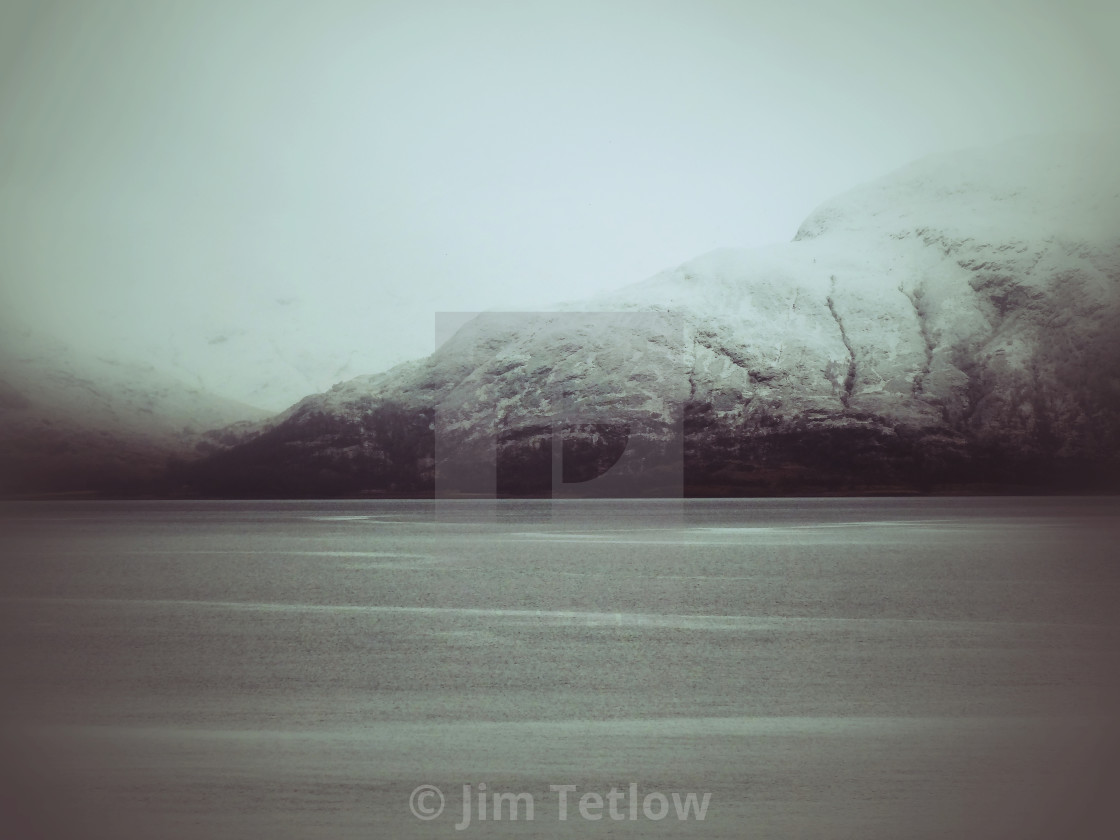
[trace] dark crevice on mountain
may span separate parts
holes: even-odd
[[[925,361],[921,369],[914,375],[912,389],[913,395],[918,396],[923,395],[926,379],[930,374],[935,346],[932,336],[929,329],[927,314],[925,307],[925,294],[921,287],[908,291],[900,284],[898,288],[901,293],[905,295],[910,302],[917,318],[918,327],[925,349]]]
[[[837,311],[834,300],[836,285],[836,278],[832,275],[831,280],[832,293],[826,298],[829,311],[838,328],[843,344],[848,351],[849,361],[840,399],[845,409],[849,407],[850,401],[854,388],[857,370],[855,353],[847,334],[843,321]]]
[[[717,334],[707,330],[698,330],[695,339],[696,344],[705,348],[716,354],[728,359],[734,365],[744,370],[750,370],[750,361],[739,349],[729,347],[719,339]]]

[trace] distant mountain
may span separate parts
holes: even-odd
[[[665,454],[683,440],[686,492],[700,494],[1117,488],[1120,470],[1120,143],[1068,137],[1024,140],[996,147],[930,157],[830,201],[811,214],[791,243],[762,250],[719,250],[611,295],[565,307],[566,312],[476,318],[431,356],[375,376],[358,377],[300,402],[271,420],[226,439],[234,443],[188,468],[180,478],[202,493],[307,495],[370,492],[431,492],[438,418],[442,445],[477,450],[480,465],[489,441],[498,440],[498,488],[513,494],[546,490],[551,451],[548,419],[560,394],[587,421],[564,428],[565,471],[595,475],[626,449]],[[583,311],[635,313],[610,327]],[[645,492],[675,492],[653,480]]]
[[[8,315],[0,332],[0,493],[72,492],[154,492],[166,488],[162,482],[169,458],[195,456],[208,431],[241,421],[260,420],[266,412],[198,390],[155,368],[79,354],[64,342],[38,334]]]
[[[383,350],[373,342],[346,347],[344,336],[366,336],[369,330],[361,330],[361,312],[345,309],[329,298],[266,295],[260,288],[245,289],[228,314],[221,305],[181,312],[177,324],[158,336],[149,335],[146,342],[133,335],[136,326],[122,322],[121,334],[131,334],[126,346],[123,341],[117,353],[128,358],[142,358],[175,377],[201,390],[266,409],[271,415],[306,395],[384,365]]]

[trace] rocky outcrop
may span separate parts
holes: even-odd
[[[683,451],[684,490],[694,494],[925,490],[1116,489],[1120,467],[1120,178],[1112,144],[1092,139],[1060,137],[930,158],[826,203],[807,219],[793,242],[763,250],[714,252],[637,285],[551,313],[479,317],[430,357],[377,376],[359,377],[305,400],[250,433],[230,438],[180,477],[201,493],[284,494],[431,492],[442,448],[483,466],[495,446],[500,492],[548,493],[553,431],[560,431],[569,480],[598,474],[616,460],[615,475],[644,474],[637,492],[680,492],[670,462]],[[466,468],[460,483],[469,491],[471,470]]]

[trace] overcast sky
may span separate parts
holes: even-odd
[[[9,303],[75,340],[132,347],[193,331],[251,329],[278,307],[298,306],[300,329],[328,345],[358,344],[369,366],[380,367],[431,351],[434,311],[541,306],[634,282],[714,248],[784,242],[820,201],[928,153],[1058,129],[1098,128],[1116,116],[1120,79],[1120,3],[1101,2],[842,2],[486,0],[141,2],[0,2],[0,280]]]

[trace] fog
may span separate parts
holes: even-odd
[[[5,309],[84,351],[167,364],[228,396],[251,400],[270,353],[292,368],[296,395],[431,352],[436,311],[540,307],[630,284],[715,247],[758,245],[789,240],[810,210],[829,197],[926,154],[1040,132],[1110,128],[1120,76],[1120,10],[1110,2],[879,3],[629,2],[241,2],[232,3],[4,2],[0,8],[0,281]],[[256,400],[280,409],[286,391]]]

